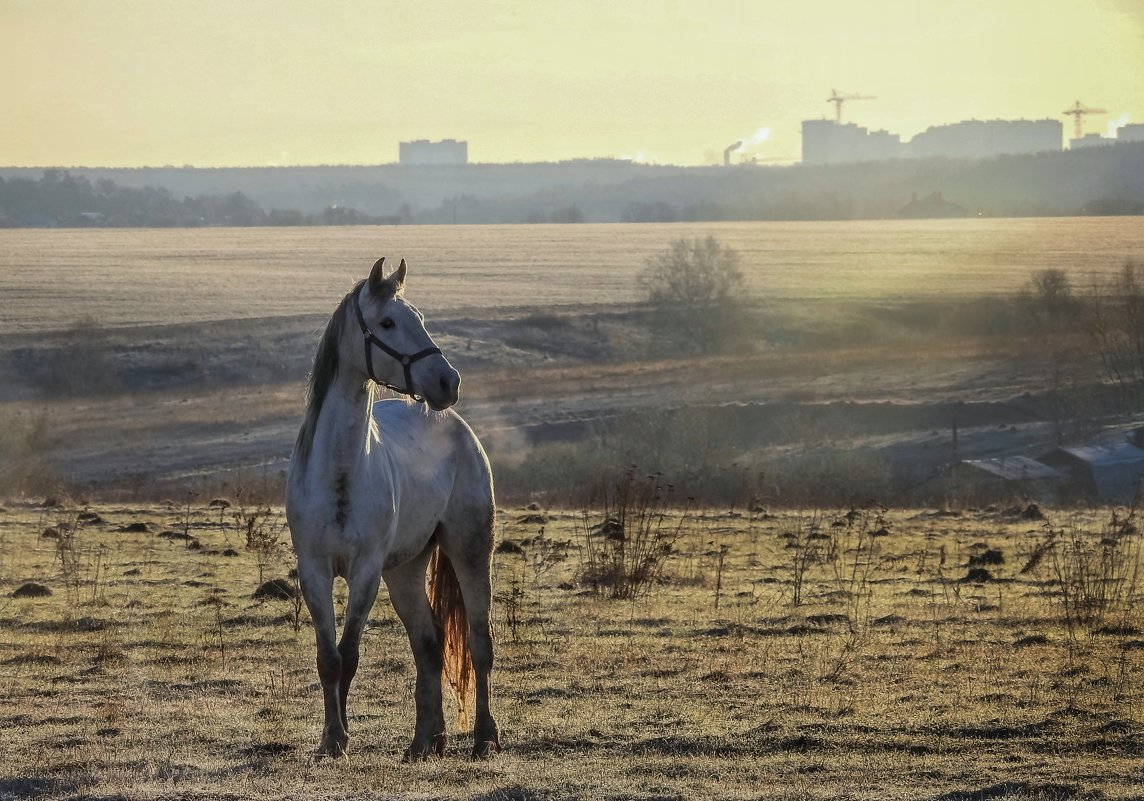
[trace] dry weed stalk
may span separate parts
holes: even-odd
[[[90,548],[81,548],[78,542],[78,533],[85,514],[90,514],[90,510],[86,507],[65,521],[59,521],[55,527],[57,533],[55,549],[55,557],[59,566],[61,580],[66,590],[70,606],[74,607],[81,604],[94,605],[104,600],[106,571],[110,568],[107,562],[107,547],[103,544]]]
[[[794,528],[783,532],[782,536],[787,539],[787,547],[791,553],[792,606],[801,606],[803,599],[803,588],[809,566],[822,560],[822,550],[821,543],[824,538],[821,531],[823,519],[819,511],[814,511],[807,517],[800,512],[796,517]]]

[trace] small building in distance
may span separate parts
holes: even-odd
[[[1057,469],[1085,496],[1107,503],[1131,503],[1137,498],[1144,480],[1144,448],[1139,446],[1144,443],[1144,438],[1139,431],[1128,434],[1124,441],[1107,444],[1061,447],[1042,457],[1039,461]]]
[[[959,481],[963,489],[971,492],[974,497],[996,499],[1005,499],[1016,497],[1047,502],[1056,499],[1063,477],[1061,472],[1045,464],[1024,456],[1011,456],[1007,457],[971,460],[961,462]]]
[[[433,165],[463,165],[468,163],[467,141],[460,141],[452,139],[447,139],[436,142],[424,139],[399,143],[399,164],[412,166]]]
[[[898,210],[898,216],[903,218],[911,219],[959,218],[968,216],[968,211],[965,207],[944,198],[941,192],[935,192],[919,199],[915,193],[909,203]]]

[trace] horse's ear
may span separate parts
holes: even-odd
[[[407,267],[405,259],[402,258],[396,271],[392,274],[388,280],[394,284],[395,291],[399,291],[403,288],[407,272]]]
[[[383,279],[383,270],[385,258],[384,256],[376,261],[371,270],[368,280],[368,286],[371,293],[376,293],[380,290]]]

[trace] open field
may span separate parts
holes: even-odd
[[[351,754],[339,763],[311,759],[321,723],[308,616],[287,599],[252,599],[261,581],[286,578],[291,564],[278,510],[247,510],[266,549],[247,548],[244,524],[199,498],[186,505],[65,507],[11,504],[0,515],[0,725],[6,745],[0,765],[0,798],[477,798],[488,799],[605,798],[1104,799],[1139,798],[1144,781],[1144,603],[1140,530],[1107,508],[1078,513],[1007,510],[826,513],[710,509],[685,516],[659,583],[633,601],[609,599],[610,586],[585,584],[588,539],[580,511],[506,510],[499,520],[501,547],[495,560],[496,707],[506,751],[491,762],[464,761],[466,732],[455,733],[447,759],[412,766],[398,763],[412,729],[412,657],[384,591],[367,627],[362,665],[351,702]],[[41,582],[50,597],[10,597],[26,581]]]
[[[277,485],[301,417],[303,383],[319,332],[338,298],[380,250],[411,258],[410,296],[427,313],[431,333],[465,377],[459,411],[475,425],[504,475],[538,473],[527,460],[538,445],[598,438],[626,414],[657,418],[684,410],[707,429],[739,431],[724,461],[776,465],[791,450],[844,446],[891,434],[926,452],[918,471],[927,475],[953,456],[938,440],[962,405],[962,456],[986,456],[1050,448],[1043,340],[1027,334],[1012,297],[1036,268],[1067,267],[1078,286],[1144,255],[1144,242],[1133,219],[1092,218],[841,223],[260,229],[0,231],[0,485],[13,492],[164,498],[188,486],[210,494],[252,484]],[[709,234],[738,250],[753,297],[751,319],[728,349],[717,354],[695,353],[660,338],[639,303],[635,277],[646,257],[677,237]],[[526,501],[534,488],[502,484],[506,496]],[[877,453],[898,443],[881,439]]]
[[[1067,267],[1078,283],[1144,256],[1134,219],[811,224],[164,231],[0,231],[0,490],[12,498],[0,517],[0,797],[109,798],[600,798],[1123,799],[1144,797],[1144,622],[1138,520],[1107,508],[1022,514],[1024,506],[847,512],[849,500],[905,504],[897,494],[961,457],[1035,451],[1052,443],[1044,339],[1027,332],[1014,294],[1037,268]],[[464,762],[466,732],[457,732],[448,759],[410,767],[397,762],[412,731],[412,656],[383,590],[368,628],[355,695],[350,758],[337,763],[311,759],[321,723],[311,632],[305,611],[287,598],[254,599],[255,588],[293,567],[277,499],[302,410],[302,387],[319,333],[335,303],[380,250],[411,259],[409,296],[427,314],[429,330],[465,378],[460,410],[491,450],[501,502],[552,506],[501,512],[496,562],[497,711],[507,752],[489,763]],[[740,251],[754,298],[732,345],[711,354],[679,347],[637,302],[635,276],[644,258],[677,237],[711,233]],[[593,566],[607,538],[587,533],[606,513],[580,510],[589,485],[635,462],[701,498],[689,513],[668,512],[672,539],[660,580],[634,600],[615,600]],[[1078,358],[1068,379],[1090,388],[1096,364]],[[791,511],[804,489],[835,512]],[[13,597],[27,581],[43,583],[51,596]],[[917,504],[951,497],[940,485]],[[229,510],[206,505],[219,494],[235,503]]]
[[[849,299],[968,296],[1016,291],[1025,283],[1031,270],[1058,267],[1082,275],[1112,273],[1129,258],[1144,259],[1144,242],[1137,217],[973,220],[605,225],[428,226],[161,230],[0,230],[0,334],[65,329],[89,318],[106,327],[326,314],[379,255],[408,258],[411,268],[411,295],[420,306],[438,315],[522,307],[628,303],[639,298],[634,278],[646,259],[676,238],[711,235],[740,252],[749,289],[768,300]]]

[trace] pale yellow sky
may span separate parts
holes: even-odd
[[[833,114],[825,99],[832,89],[878,96],[846,105],[845,119],[910,136],[930,125],[974,118],[1055,118],[1072,125],[1060,112],[1078,98],[1111,114],[1088,119],[1087,130],[1102,131],[1116,117],[1144,123],[1144,0],[533,0],[525,2],[336,0],[0,0],[0,165],[128,166],[186,164],[205,166],[395,162],[399,139],[467,138],[473,162],[535,161],[598,156],[637,156],[658,163],[701,164],[729,143],[769,127],[771,135],[754,149],[758,157],[797,159],[800,149],[799,121]]]

